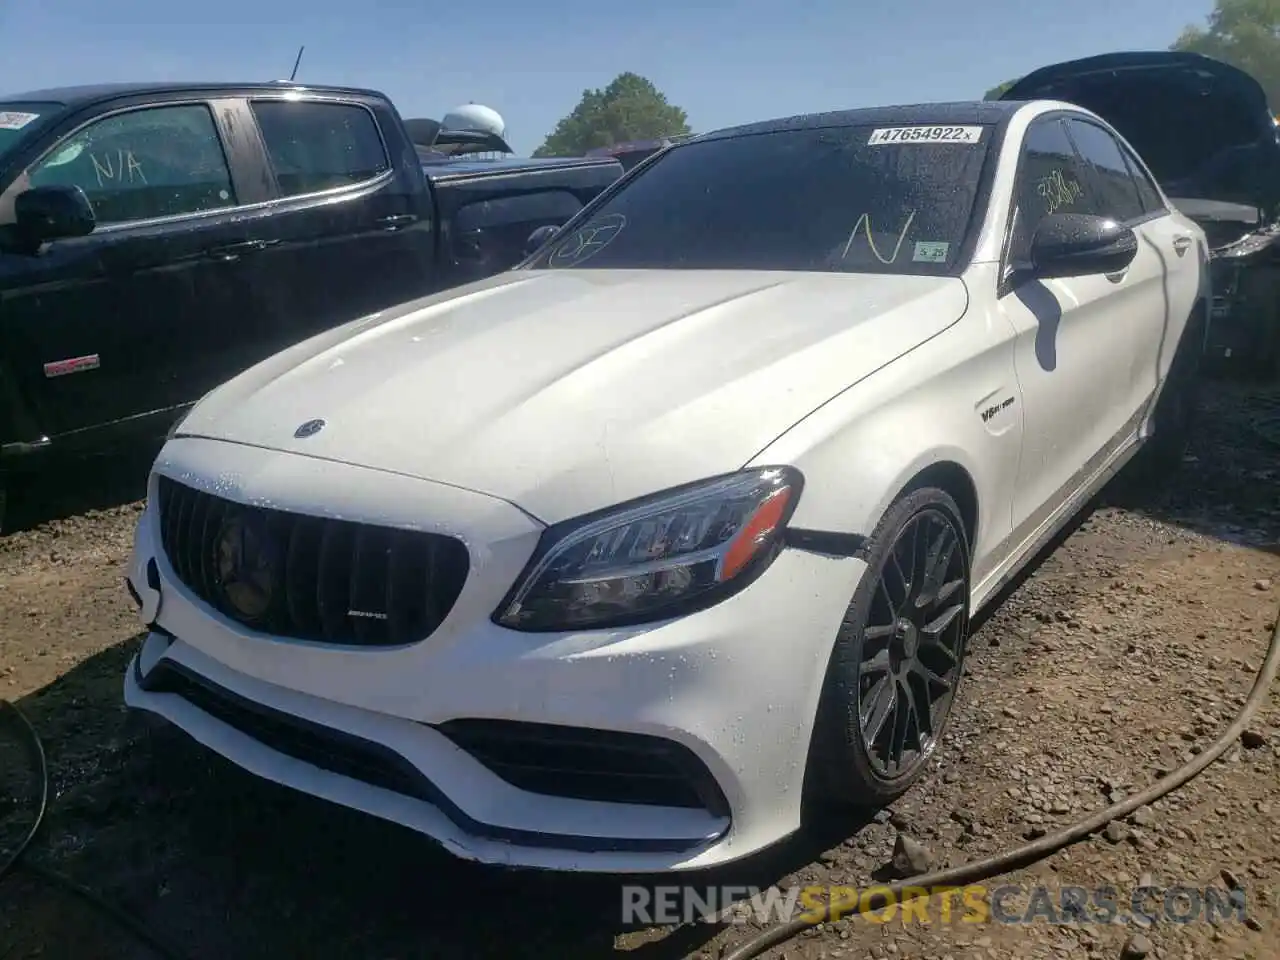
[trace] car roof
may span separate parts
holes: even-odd
[[[287,89],[292,91],[367,96],[383,96],[376,91],[357,88],[321,85],[299,84],[283,81],[258,81],[239,83],[224,82],[110,83],[50,88],[0,96],[0,101],[55,102],[74,108],[88,105],[92,103],[138,95],[157,95],[191,91],[213,93],[255,90]]]
[[[981,124],[1000,123],[1026,104],[1001,101],[965,101],[885,106],[799,115],[727,128],[698,136],[690,143],[785,131],[880,124],[890,125],[943,124]]]

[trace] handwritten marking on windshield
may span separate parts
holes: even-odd
[[[623,214],[606,214],[583,225],[557,245],[548,258],[548,266],[571,267],[581,263],[603,250],[625,228],[626,218]]]
[[[117,150],[114,159],[109,152],[103,154],[100,160],[98,154],[91,153],[90,156],[99,188],[104,186],[104,180],[129,183],[140,182],[145,185],[147,181],[141,163],[137,161],[132,151]]]
[[[1055,169],[1037,181],[1037,193],[1044,200],[1047,214],[1052,214],[1061,208],[1074,203],[1084,195],[1083,189],[1075,180],[1068,180],[1060,169]]]
[[[859,218],[849,236],[841,256],[841,261],[847,257],[854,240],[861,228],[865,233],[867,244],[873,255],[882,263],[888,265],[896,261],[908,231],[917,212],[912,210],[909,214],[893,248],[892,254],[887,258],[881,253],[876,244],[872,234],[869,215],[865,213]]]

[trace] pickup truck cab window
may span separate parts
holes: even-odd
[[[281,195],[291,197],[367,182],[389,170],[391,165],[377,124],[370,110],[357,104],[317,101],[279,100],[254,100],[252,106]]]
[[[113,114],[84,126],[58,142],[25,175],[26,187],[79,186],[90,200],[99,226],[199,213],[235,206],[236,200],[227,162],[211,112],[203,103],[144,108]]]
[[[1119,144],[1111,134],[1095,124],[1081,119],[1073,118],[1068,120],[1069,132],[1081,155],[1092,169],[1100,192],[1095,203],[1095,213],[1113,218],[1121,223],[1132,222],[1143,218],[1145,211],[1135,183]]]

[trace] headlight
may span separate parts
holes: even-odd
[[[801,493],[803,480],[799,472],[785,466],[750,470],[676,489],[634,503],[549,528],[524,574],[493,617],[502,626],[529,631],[566,630],[626,625],[668,618],[708,606],[746,585],[769,564],[781,548],[784,530]]]

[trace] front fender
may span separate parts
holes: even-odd
[[[807,482],[791,525],[797,529],[868,536],[898,495],[925,469],[945,463],[951,476],[966,475],[976,502],[976,528],[971,534],[975,582],[986,573],[990,561],[1011,531],[1011,510],[1022,437],[1021,399],[1013,367],[1013,344],[1006,321],[1000,316],[971,313],[957,325],[853,387],[784,433],[754,459],[752,465],[787,464],[800,468]]]

